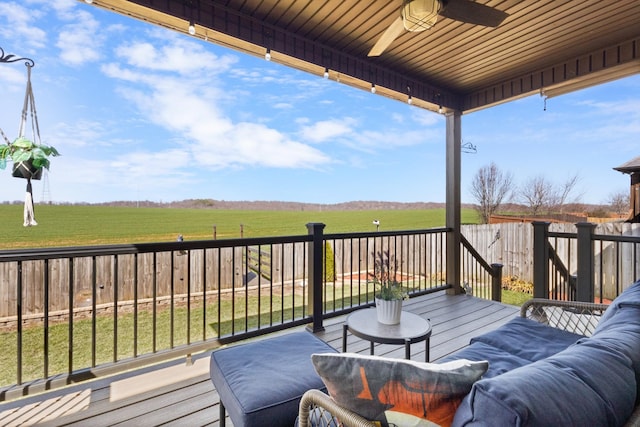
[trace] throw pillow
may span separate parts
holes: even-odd
[[[462,399],[470,390],[472,386],[488,369],[488,361],[475,362],[466,360],[457,360],[441,364],[424,363],[407,360],[344,353],[342,354],[312,354],[312,360],[315,368],[328,390],[332,398],[340,405],[372,421],[378,421],[384,426],[392,425],[400,419],[412,419],[412,425],[434,425],[447,426],[451,424],[454,414]]]

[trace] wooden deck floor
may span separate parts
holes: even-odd
[[[209,378],[209,352],[194,358],[193,364],[187,365],[184,360],[176,361],[78,384],[61,389],[0,404],[0,426],[40,425],[51,426],[199,426],[219,426],[219,397]],[[464,295],[448,296],[443,291],[405,302],[405,309],[430,320],[433,330],[430,349],[432,362],[468,344],[472,337],[496,328],[515,316],[519,312],[517,308]],[[344,316],[328,320],[325,324],[325,331],[316,335],[341,351]],[[401,358],[405,356],[403,346],[376,345],[375,354]],[[369,343],[350,335],[348,339],[348,351],[353,352],[369,353]],[[412,348],[412,360],[424,361],[424,346],[416,343]]]

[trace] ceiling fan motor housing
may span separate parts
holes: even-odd
[[[438,0],[404,0],[402,10],[403,23],[406,30],[412,32],[418,32],[428,30],[436,23],[441,6],[441,2]]]

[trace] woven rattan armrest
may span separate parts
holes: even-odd
[[[527,318],[564,330],[578,334],[589,336],[596,326],[601,316],[609,305],[604,304],[570,301],[563,301],[535,298],[524,303],[521,308],[520,313],[521,317]]]
[[[339,426],[350,427],[376,427],[376,424],[339,405],[329,396],[319,390],[308,390],[302,397],[300,404],[298,425],[301,427],[319,427],[323,425],[316,422],[318,418],[324,419],[326,418],[316,416],[314,423],[310,423],[310,414],[316,409],[321,413],[328,412],[340,422]],[[326,426],[331,425],[327,422]]]

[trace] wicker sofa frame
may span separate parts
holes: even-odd
[[[520,317],[527,318],[561,329],[575,333],[590,336],[596,326],[601,314],[607,309],[608,305],[604,304],[568,301],[562,301],[534,298],[523,304],[520,311]],[[304,394],[300,403],[299,416],[299,427],[321,426],[332,427],[377,427],[377,424],[364,418],[353,412],[337,404],[331,397],[319,390],[309,390]],[[640,405],[638,405],[624,427],[640,427]],[[573,314],[582,316],[571,316]]]

